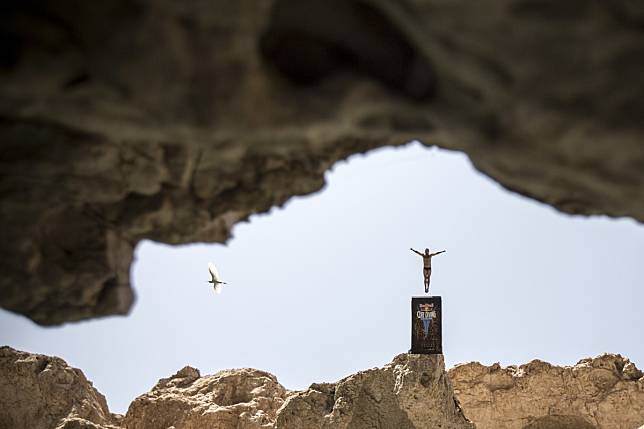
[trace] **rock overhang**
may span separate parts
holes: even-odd
[[[1,306],[45,325],[128,312],[134,300],[128,273],[135,244],[145,238],[176,244],[195,241],[224,242],[236,222],[285,202],[289,197],[318,191],[324,184],[324,172],[337,160],[382,146],[403,144],[416,138],[424,143],[466,152],[476,167],[505,187],[569,213],[627,216],[644,221],[644,81],[642,14],[628,2],[598,3],[581,0],[570,3],[532,0],[434,2],[373,0],[340,2],[275,0],[185,4],[141,0],[94,5],[51,2],[7,2],[1,24],[3,49],[0,90],[1,186],[2,261]]]

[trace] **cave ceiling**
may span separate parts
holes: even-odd
[[[92,2],[43,0],[3,2],[0,22],[0,190],[1,259],[0,306],[46,325],[129,312],[134,296],[128,275],[135,245],[144,238],[172,244],[227,241],[233,224],[288,200],[291,196],[312,193],[324,187],[324,172],[338,160],[382,146],[403,144],[416,138],[425,145],[466,152],[476,168],[506,188],[572,214],[644,218],[644,3],[634,1],[548,0],[408,0],[359,0],[120,1]]]

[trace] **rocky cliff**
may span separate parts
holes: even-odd
[[[418,428],[473,429],[474,427],[464,416],[453,393],[452,387],[446,375],[442,355],[421,355],[401,354],[384,367],[360,372],[332,384],[315,384],[303,392],[296,392],[289,396],[277,415],[275,429],[285,429],[308,428],[315,429],[329,429],[390,428],[409,429]]]
[[[213,375],[202,377],[196,368],[186,367],[169,378],[162,379],[147,393],[135,399],[130,405],[123,424],[127,429],[188,428],[192,429],[207,428],[238,428],[249,429],[272,428],[275,421],[277,412],[284,402],[289,392],[277,382],[276,377],[266,372],[250,369],[226,370]]]
[[[109,428],[111,423],[118,423],[119,417],[110,413],[105,399],[92,385],[80,370],[69,366],[60,358],[28,353],[15,350],[5,346],[0,348],[0,429],[34,429],[39,428],[76,429]]]
[[[454,367],[448,373],[466,415],[476,423],[478,429],[622,429],[637,428],[644,423],[644,379],[642,371],[638,370],[633,363],[619,355],[607,354],[595,358],[582,359],[574,367],[559,367],[537,360],[524,365],[503,368],[499,365],[485,366],[475,362]]]
[[[570,213],[628,216],[644,221],[644,59],[644,8],[639,1],[541,0],[214,0],[206,2],[178,2],[171,0],[115,0],[103,2],[7,0],[0,15],[0,199],[0,273],[0,306],[47,325],[129,311],[133,300],[128,273],[135,244],[145,238],[167,243],[224,242],[235,222],[283,203],[290,197],[320,190],[324,172],[337,160],[384,145],[402,144],[412,139],[468,153],[476,167],[510,189]]]
[[[644,376],[629,360],[617,355],[603,355],[593,359],[583,359],[573,367],[558,367],[539,361],[516,367],[485,366],[475,363],[460,365],[445,373],[442,355],[398,355],[387,365],[353,374],[335,383],[314,384],[304,391],[287,391],[272,374],[253,369],[225,370],[213,375],[202,376],[196,368],[185,367],[172,376],[161,380],[148,392],[135,399],[124,416],[109,413],[104,397],[91,386],[80,370],[69,367],[63,360],[1,347],[0,352],[0,429],[203,429],[343,429],[475,429],[635,429],[644,423]]]

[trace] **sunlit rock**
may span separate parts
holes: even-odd
[[[201,377],[198,370],[190,367],[185,367],[170,378],[160,380],[151,391],[135,399],[130,405],[123,424],[129,429],[151,429],[173,427],[178,428],[240,428],[249,429],[272,428],[277,411],[283,403],[287,390],[277,382],[275,376],[262,371],[251,369],[243,369],[223,371],[213,375]]]
[[[475,422],[478,429],[607,429],[634,428],[644,423],[644,377],[633,363],[619,355],[605,354],[598,357],[582,359],[573,367],[560,367],[536,360],[524,365],[503,368],[499,365],[485,366],[475,362],[456,366],[449,370],[449,376],[466,415]]]
[[[345,428],[349,429],[386,428],[412,429],[416,428],[473,429],[475,426],[465,418],[454,396],[451,385],[446,375],[442,355],[421,355],[401,354],[384,367],[359,372],[333,384],[315,384],[305,391],[296,393],[288,398],[277,416],[276,429],[290,429],[303,428],[320,429]]]
[[[22,352],[3,345],[0,349],[0,428],[23,429],[43,428],[80,429],[106,429],[120,420],[120,416],[110,413],[104,396],[95,389],[80,370],[69,366],[60,358]]]
[[[39,428],[74,429],[151,429],[164,428],[187,429],[215,428],[224,429],[337,429],[390,429],[462,429],[610,429],[635,428],[644,424],[644,376],[627,358],[611,354],[581,360],[574,367],[560,367],[536,360],[524,365],[503,368],[499,365],[486,366],[476,363],[458,365],[445,373],[443,355],[421,355],[401,354],[383,367],[358,372],[334,383],[313,384],[305,391],[288,391],[269,373],[254,369],[233,369],[202,376],[197,369],[187,366],[168,378],[163,378],[148,392],[134,399],[125,416],[110,414],[103,396],[95,390],[80,370],[68,366],[62,359],[17,351],[3,346],[0,350],[0,427],[16,429]]]

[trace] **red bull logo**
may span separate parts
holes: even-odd
[[[419,304],[416,313],[416,317],[422,321],[423,325],[423,329],[424,337],[427,338],[431,325],[432,320],[436,317],[436,313],[434,309],[434,305],[430,303],[426,304]]]

